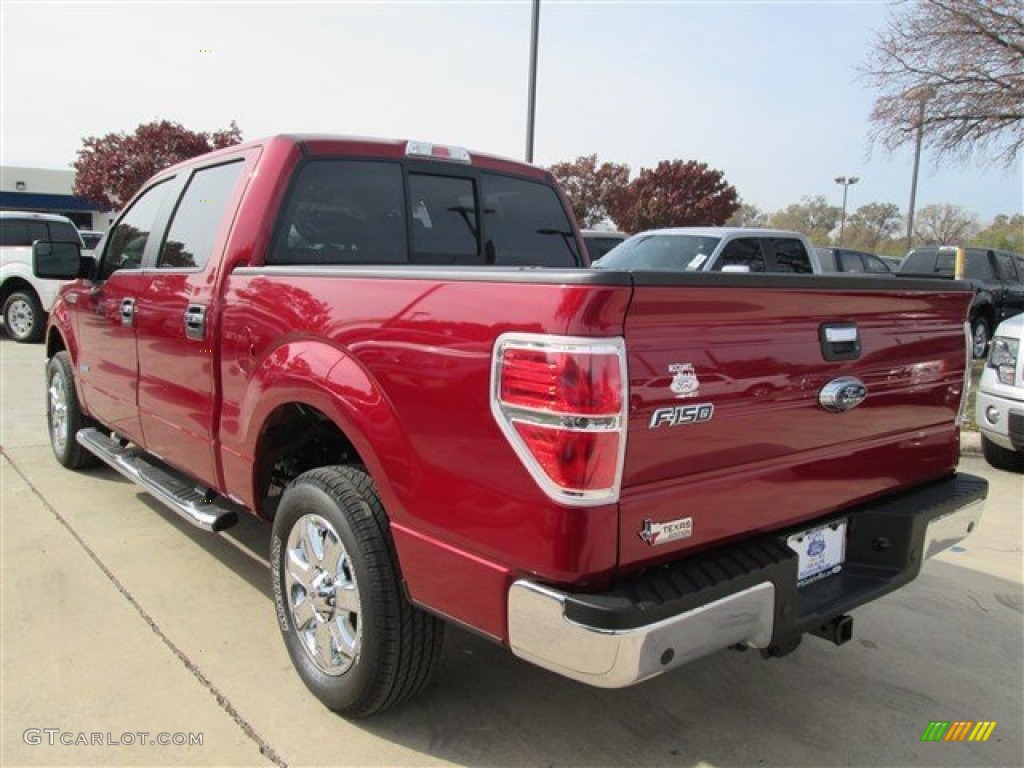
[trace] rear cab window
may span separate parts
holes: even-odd
[[[760,239],[754,238],[737,238],[727,243],[718,256],[712,268],[713,271],[724,271],[726,267],[747,267],[751,273],[757,272],[762,273],[767,271],[766,259],[762,251]]]
[[[414,161],[312,158],[298,168],[281,211],[266,262],[270,265],[391,265],[404,264],[575,267],[583,264],[572,223],[555,189],[547,183],[480,170],[471,166]]]

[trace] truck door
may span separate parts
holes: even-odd
[[[139,350],[139,412],[148,450],[175,466],[211,487],[220,488],[214,444],[218,404],[215,358],[217,346],[216,300],[221,257],[244,185],[246,154],[218,158],[212,165],[199,166],[184,174],[184,189],[174,209],[137,306],[137,334]]]
[[[1012,255],[1008,252],[996,251],[995,256],[996,264],[1003,287],[1004,293],[1001,313],[997,320],[997,322],[1020,313],[1024,312],[1024,274],[1018,274],[1018,268]]]
[[[138,355],[136,345],[136,328],[138,301],[146,284],[146,273],[142,268],[146,256],[155,251],[161,222],[166,220],[166,207],[175,184],[174,179],[165,179],[142,193],[122,215],[110,232],[92,280],[68,297],[69,310],[75,315],[80,351],[78,361],[79,385],[90,414],[108,428],[142,445],[144,440],[138,412]]]

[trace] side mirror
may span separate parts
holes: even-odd
[[[79,243],[38,241],[33,244],[32,251],[32,259],[33,273],[36,277],[44,279],[70,280],[82,276],[87,267],[91,266],[91,260],[83,259]]]

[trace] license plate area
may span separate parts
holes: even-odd
[[[840,572],[845,561],[845,553],[847,520],[843,519],[790,535],[787,539],[787,544],[798,556],[798,565],[797,586],[804,586]]]

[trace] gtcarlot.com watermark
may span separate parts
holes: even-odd
[[[203,746],[204,733],[130,731],[121,733],[101,732],[67,731],[60,728],[29,728],[24,731],[22,737],[25,744],[32,746],[44,745],[53,746]]]

